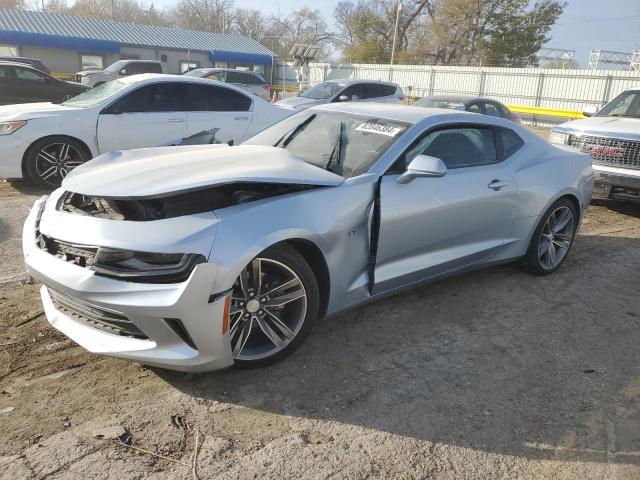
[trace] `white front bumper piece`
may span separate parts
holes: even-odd
[[[215,295],[212,291],[216,267],[208,262],[196,266],[186,281],[174,284],[155,284],[128,282],[98,275],[88,268],[79,266],[49,253],[37,245],[36,236],[46,197],[36,202],[25,224],[23,234],[23,247],[27,268],[33,277],[43,283],[41,294],[46,316],[50,324],[90,352],[137,361],[143,364],[181,371],[209,371],[231,366],[233,362],[229,333],[222,331],[228,327],[224,321],[226,295]]]

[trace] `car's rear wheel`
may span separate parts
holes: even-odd
[[[525,266],[529,272],[540,275],[545,275],[556,271],[567,257],[573,243],[578,223],[577,213],[575,207],[569,199],[559,199],[546,212],[533,235],[525,260]]]
[[[43,188],[54,188],[60,186],[62,181],[73,169],[89,160],[91,157],[85,146],[73,138],[58,136],[52,136],[40,140],[34,143],[29,150],[26,160],[26,171],[31,180]]]
[[[230,332],[233,355],[236,365],[243,367],[257,367],[266,365],[278,360],[289,354],[303,341],[317,318],[319,307],[319,295],[317,282],[309,265],[298,251],[286,245],[279,245],[265,251],[252,260],[243,270],[234,284],[230,312]]]

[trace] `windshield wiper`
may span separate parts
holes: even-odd
[[[623,117],[636,118],[640,118],[640,114],[611,114],[607,116],[616,117]]]
[[[307,126],[316,116],[316,114],[312,115],[289,132],[286,133],[272,146],[277,147],[282,143],[282,148],[286,148],[287,146],[299,132]]]
[[[325,169],[334,173],[338,173],[331,170],[331,165],[335,157],[336,160],[336,166],[338,169],[341,165],[342,161],[343,137],[344,137],[344,122],[341,121],[339,124],[338,133],[338,137],[336,143],[325,168]]]

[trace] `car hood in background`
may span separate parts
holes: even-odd
[[[343,177],[304,162],[284,149],[273,147],[255,146],[200,145],[196,146],[150,148],[108,153],[74,169],[63,181],[62,186],[65,190],[76,193],[114,198],[146,198],[162,196],[168,193],[186,192],[210,186],[241,182],[251,182],[324,186],[338,186],[344,181]]]
[[[290,97],[281,100],[276,103],[276,105],[291,108],[300,109],[307,108],[313,106],[322,104],[327,103],[327,100],[319,99],[312,99],[301,97]]]
[[[620,137],[632,140],[640,140],[640,118],[618,117],[592,117],[584,119],[568,122],[558,126],[554,130],[567,133],[572,133],[579,132],[589,134]]]
[[[97,69],[95,70],[86,70],[78,72],[75,74],[78,75],[83,76],[92,75],[104,73],[104,70]]]
[[[48,102],[30,103],[11,105],[0,106],[0,121],[26,120],[45,117],[53,117],[61,114],[72,113],[77,114],[81,109]]]

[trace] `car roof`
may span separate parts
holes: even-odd
[[[500,101],[493,99],[482,97],[466,95],[434,95],[430,96],[424,97],[419,100],[425,99],[429,99],[445,101],[461,103],[465,104],[478,101],[488,101],[497,103],[502,104]]]
[[[217,84],[222,87],[236,91],[255,100],[254,95],[247,95],[248,91],[229,83],[224,83],[219,81],[207,79],[199,77],[193,77],[181,75],[149,73],[144,73],[118,78],[117,81],[127,85],[138,83],[151,83],[151,81],[172,82],[195,83],[207,85]]]
[[[252,74],[257,75],[261,75],[257,72],[250,71],[246,70],[241,70],[229,68],[206,67],[205,67],[201,67],[203,68],[197,68],[190,71],[198,70],[196,71],[217,72],[236,72]]]
[[[146,63],[161,63],[161,62],[156,60],[140,59],[121,59],[112,63],[127,62]]]
[[[347,86],[360,83],[371,83],[385,85],[393,86],[399,88],[399,85],[395,83],[378,80],[354,79],[332,79],[322,82],[325,83],[334,83],[342,85]]]
[[[310,108],[314,110],[336,112],[368,115],[402,122],[415,123],[432,116],[453,115],[469,115],[477,117],[477,114],[459,111],[451,111],[435,108],[417,107],[400,104],[365,102],[341,102],[315,106]]]
[[[0,65],[13,66],[21,67],[25,67],[31,69],[36,70],[38,70],[31,65],[31,64],[19,62],[20,61],[8,61],[0,59]],[[44,73],[46,72],[41,72]]]

